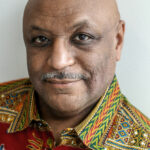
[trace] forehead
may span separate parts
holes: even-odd
[[[29,0],[29,8],[31,8],[31,10],[45,11],[51,15],[52,16],[61,16],[68,15],[74,13],[79,10],[79,11],[84,10],[90,10],[87,12],[93,12],[93,10],[94,10],[98,11],[100,8],[101,6],[101,12],[103,7],[106,2],[106,1],[110,1],[108,0]]]
[[[106,25],[111,24],[111,20],[112,18],[111,16],[109,4],[106,3],[107,0],[30,0],[27,9],[25,13],[25,17],[29,25],[30,24],[34,24],[47,26],[47,25],[52,28],[53,27],[58,29],[64,27],[66,28],[79,23],[79,24],[83,22],[88,22],[91,26],[95,27],[104,28]]]

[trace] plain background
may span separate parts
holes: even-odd
[[[150,95],[149,97],[150,89],[150,29],[150,10],[149,8],[150,4],[150,0],[118,0],[119,9],[121,14],[121,18],[126,21],[126,31],[124,44],[121,61],[118,64],[116,73],[123,93],[124,93],[131,103],[141,110],[145,114],[150,118]],[[25,47],[23,42],[22,33],[22,19],[24,7],[27,1],[28,0],[0,0],[0,82],[2,82],[19,78],[27,77],[28,76],[26,64],[26,58]]]

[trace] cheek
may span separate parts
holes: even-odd
[[[88,86],[89,93],[95,93],[95,95],[101,95],[105,90],[111,81],[114,75],[115,69],[115,61],[114,57],[113,52],[107,51],[107,49],[105,49],[105,52],[99,51],[96,52],[98,53],[91,53],[88,55],[81,55],[85,57],[79,58],[82,60],[82,64],[83,64],[85,70],[90,73],[90,79],[87,83],[87,88]]]
[[[38,53],[29,52],[28,50],[27,54],[27,58],[28,68],[29,74],[35,74],[35,77],[37,73],[38,75],[38,72],[42,72],[43,69],[46,63],[46,55],[42,53],[38,52]]]

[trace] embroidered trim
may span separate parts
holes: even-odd
[[[116,76],[115,76],[113,81],[107,92],[97,110],[94,115],[90,120],[89,123],[85,127],[80,134],[80,138],[83,140],[86,145],[93,149],[97,149],[98,147],[99,146],[103,144],[101,143],[100,142],[100,141],[103,135],[107,133],[106,128],[110,125],[110,121],[111,121],[115,113],[117,108],[120,101],[121,92],[120,91],[119,86],[117,82]]]
[[[146,127],[149,131],[150,129],[150,124],[149,126],[150,121],[143,115],[137,110],[136,110],[133,106],[131,111],[131,105],[130,104],[126,102],[127,103],[124,103],[122,104],[124,108],[125,109],[129,112],[135,121],[136,122],[143,128],[146,129]],[[136,114],[137,113],[139,114]]]
[[[43,146],[43,142],[44,143],[42,139],[38,138],[35,134],[36,133],[32,133],[33,139],[31,140],[29,139],[28,141],[29,143],[30,144],[25,147],[28,148],[30,150],[41,150]]]
[[[106,145],[114,147],[120,149],[120,148],[126,150],[146,150],[144,148],[134,147],[136,146],[131,146],[123,144],[122,144],[111,139],[107,139],[106,141]]]

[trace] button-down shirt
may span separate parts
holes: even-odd
[[[52,131],[50,127],[40,116],[36,107],[35,92],[34,88],[31,83],[29,79],[22,79],[5,83],[0,84],[0,150],[51,150],[49,149],[58,150],[80,150],[84,149],[91,150],[89,149],[98,150],[121,150],[119,149],[128,150],[150,150],[150,120],[132,105],[130,104],[121,92],[117,80],[115,76],[111,84],[104,94],[99,100],[95,107],[91,112],[79,125],[74,128],[68,128],[62,131],[61,136],[61,141],[59,145],[55,145],[55,140]]]

